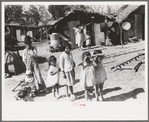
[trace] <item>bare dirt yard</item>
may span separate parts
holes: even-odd
[[[132,68],[136,65],[138,61],[133,61],[122,67],[125,69],[121,71],[119,70],[115,71],[110,69],[112,68],[111,67],[135,56],[139,53],[145,52],[145,50],[141,50],[141,49],[145,49],[145,41],[140,41],[142,42],[134,43],[130,43],[122,47],[121,45],[115,46],[109,46],[104,48],[107,48],[102,51],[106,55],[111,55],[114,53],[126,52],[134,50],[138,50],[140,49],[140,51],[130,53],[128,54],[118,56],[104,59],[103,63],[107,73],[108,79],[105,83],[103,88],[104,92],[104,97],[106,102],[111,101],[144,101],[147,90],[146,92],[145,69],[145,64],[142,64],[137,72],[134,71],[129,69]],[[59,55],[63,52],[54,53],[50,53],[48,50],[49,46],[48,41],[45,41],[41,42],[36,42],[32,44],[37,47],[38,51],[38,56],[40,56],[41,62],[39,62],[39,65],[41,73],[45,81],[46,79],[48,68],[48,64],[45,59],[52,55],[56,56],[57,58],[58,63],[59,61]],[[7,101],[11,101],[15,102],[16,100],[14,96],[17,94],[17,90],[16,92],[12,92],[12,90],[20,81],[24,79],[25,75],[25,73],[19,75],[10,77],[9,78],[5,78],[3,82],[4,84],[3,90],[4,100]],[[52,93],[51,92],[47,94],[43,93],[40,95],[34,98],[34,102],[55,101],[69,101],[69,100],[65,95],[65,88],[64,86],[60,86],[60,97],[61,98],[57,99],[54,98]],[[84,94],[84,88],[80,87],[79,77],[80,73],[80,67],[75,68],[76,78],[76,82],[74,86],[74,92],[77,97],[75,101],[85,101]],[[81,56],[82,52],[75,48],[72,52],[75,63],[77,64],[82,61],[81,60]],[[22,55],[22,49],[19,54]],[[137,59],[141,61],[141,57]],[[94,96],[93,102],[94,101],[96,101]],[[62,84],[62,81],[60,81],[60,84]],[[19,86],[18,89],[20,88]]]

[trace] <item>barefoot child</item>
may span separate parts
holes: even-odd
[[[103,87],[104,83],[107,79],[107,75],[104,67],[103,66],[102,62],[104,57],[104,56],[101,51],[102,50],[95,50],[93,53],[93,55],[99,54],[95,57],[95,62],[97,63],[97,67],[95,69],[96,74],[95,77],[96,75],[95,80],[95,90],[96,100],[99,101],[98,94],[98,88],[100,88],[100,92],[101,100],[104,100],[103,95]]]
[[[75,98],[73,91],[73,87],[75,78],[74,65],[73,57],[71,51],[70,53],[71,47],[70,43],[69,45],[68,43],[65,48],[65,50],[60,56],[60,68],[62,72],[63,78],[67,79],[66,80],[66,88],[67,86],[66,94],[67,98],[68,96],[68,87],[70,90],[71,94],[70,96],[71,100],[74,100]]]
[[[49,68],[47,78],[46,87],[52,87],[52,91],[55,98],[56,96],[58,99],[59,93],[59,89],[58,85],[59,81],[59,72],[60,70],[57,64],[56,57],[52,55],[52,56],[49,57]],[[57,91],[57,95],[55,95],[55,91]],[[48,90],[49,89],[45,90],[48,91]]]
[[[85,52],[82,54],[82,58],[83,62],[78,65],[78,66],[80,65],[82,69],[81,70],[81,76],[80,74],[81,78],[80,76],[81,86],[83,86],[85,89],[85,98],[88,102],[89,99],[91,100],[92,99],[91,97],[89,98],[89,93],[90,95],[93,94],[93,90],[95,79],[95,68],[97,64],[93,61],[91,61],[91,56],[90,52]]]

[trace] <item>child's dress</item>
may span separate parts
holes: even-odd
[[[81,69],[80,82],[81,80],[80,85],[83,87],[90,87],[94,86],[95,78],[95,71],[94,67],[92,63],[89,64],[89,66],[85,66],[84,62],[81,68]]]
[[[75,29],[76,39],[76,44],[78,44],[78,46],[82,46],[83,44],[83,34],[79,28],[77,28]]]
[[[103,68],[102,60],[97,62],[97,67],[95,69],[95,84],[102,83],[106,80],[107,80],[107,76],[104,66]]]
[[[91,44],[91,37],[88,35],[86,35],[86,44],[87,46]]]
[[[63,83],[59,83],[62,85],[73,86],[74,84],[75,79],[74,64],[72,53],[68,54],[64,52],[60,55],[60,67],[61,71],[64,71],[66,76],[66,79],[63,78],[63,73],[61,73],[61,79]]]
[[[46,83],[46,87],[50,87],[53,86],[59,82],[59,72],[56,71],[59,71],[59,67],[57,66],[55,67],[51,65],[48,71],[48,73]],[[58,72],[56,74],[52,75],[51,76],[51,72]]]

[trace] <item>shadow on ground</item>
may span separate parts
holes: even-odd
[[[116,87],[114,88],[110,88],[103,90],[103,95],[105,95],[110,92],[115,91],[121,90],[121,88],[120,87]]]
[[[115,96],[110,97],[105,99],[105,101],[124,101],[131,98],[136,99],[138,94],[144,92],[145,92],[143,88],[138,88],[134,89],[134,90],[127,93],[125,93]]]

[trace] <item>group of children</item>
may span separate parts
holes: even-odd
[[[66,96],[69,97],[68,90],[71,92],[70,96],[71,100],[75,100],[76,96],[74,95],[73,88],[75,81],[75,67],[81,67],[80,80],[80,84],[85,90],[85,96],[86,100],[91,100],[94,93],[94,89],[95,87],[95,92],[96,100],[99,101],[99,97],[98,99],[99,94],[100,93],[101,99],[102,100],[104,100],[103,95],[103,86],[104,82],[107,78],[106,72],[103,66],[102,61],[104,57],[104,56],[100,50],[96,50],[91,54],[89,51],[83,52],[82,57],[82,61],[80,64],[76,65],[73,59],[73,56],[71,52],[71,45],[68,43],[65,48],[64,52],[60,55],[60,65],[58,66],[56,57],[52,55],[48,58],[49,66],[47,77],[45,82],[44,82],[40,72],[37,60],[37,51],[36,47],[32,46],[31,43],[30,39],[26,39],[28,40],[24,42],[28,45],[27,46],[23,52],[23,60],[26,65],[26,75],[25,80],[28,86],[32,88],[34,92],[37,91],[39,92],[41,89],[41,85],[48,93],[48,88],[52,86],[52,91],[55,97],[59,98],[59,85],[60,77],[62,77],[65,83],[66,87]],[[100,92],[98,91],[99,87],[100,88]],[[89,39],[89,38],[90,37],[86,38]]]
[[[69,44],[65,47],[65,51],[60,55],[60,66],[57,65],[57,60],[55,56],[50,56],[48,62],[49,60],[49,68],[47,78],[45,83],[46,85],[46,87],[52,87],[52,91],[55,97],[59,98],[59,84],[60,74],[65,79],[67,88],[66,92],[66,96],[69,97],[68,93],[68,89],[69,89],[71,93],[70,98],[71,100],[75,100],[76,96],[75,96],[73,91],[73,87],[75,80],[75,72],[74,68],[79,66],[81,67],[80,80],[80,84],[85,90],[85,98],[88,102],[88,100],[92,100],[92,97],[94,93],[94,89],[95,87],[95,92],[96,100],[99,101],[99,92],[102,100],[104,100],[103,95],[103,86],[104,82],[107,78],[106,72],[103,66],[102,61],[104,56],[100,50],[94,51],[92,55],[89,51],[84,52],[82,55],[82,62],[76,66],[75,65],[71,51],[71,45]],[[100,87],[100,92],[98,90]]]

